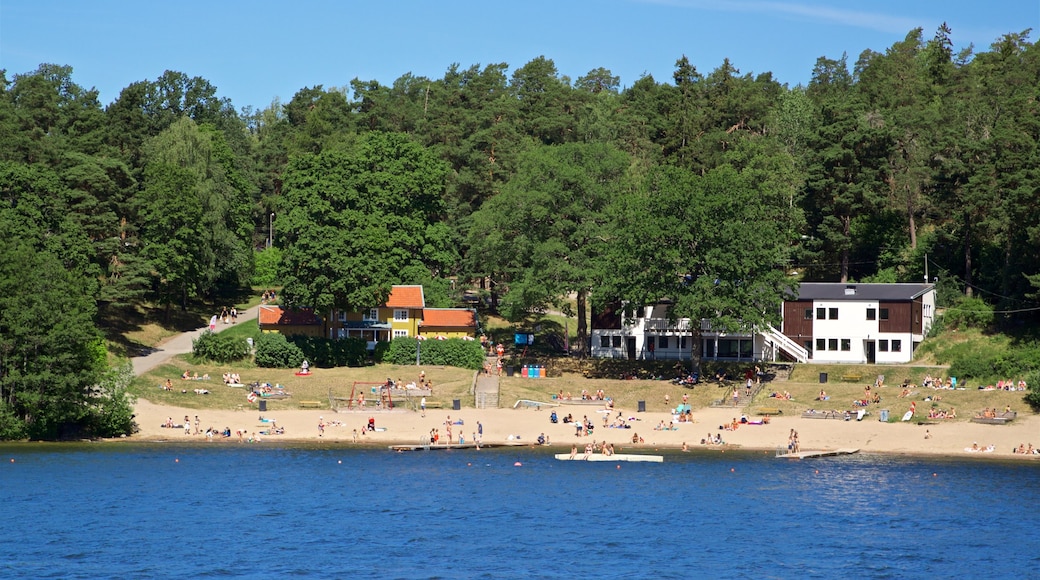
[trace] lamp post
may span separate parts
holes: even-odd
[[[269,217],[269,236],[267,248],[273,248],[273,220],[276,214],[272,212]]]

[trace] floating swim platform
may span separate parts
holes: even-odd
[[[786,449],[778,449],[776,456],[781,458],[798,459],[804,459],[845,455],[851,455],[859,452],[859,448],[841,448],[843,449],[827,450],[803,451],[794,453],[786,452]]]

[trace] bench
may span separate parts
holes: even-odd
[[[757,414],[761,416],[768,416],[779,415],[784,414],[782,410],[778,408],[757,408]]]
[[[320,401],[307,400],[309,401],[300,401],[298,404],[300,408],[323,408],[327,405]]]
[[[841,377],[841,381],[848,382],[858,382],[862,380],[862,375],[858,374],[846,374]]]
[[[444,408],[444,403],[437,401],[427,401],[426,406],[427,409],[439,409]]]
[[[801,416],[803,418],[818,419],[837,419],[841,420],[845,419],[846,411],[830,410],[832,411],[804,411]],[[852,418],[856,417],[856,412],[849,412]]]

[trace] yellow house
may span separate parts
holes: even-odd
[[[393,285],[389,297],[384,305],[365,309],[359,312],[336,311],[329,326],[329,338],[363,338],[372,347],[378,342],[387,342],[398,336],[413,337],[419,335],[419,327],[425,304],[423,289],[422,285]]]
[[[317,316],[310,307],[297,310],[288,310],[272,305],[261,305],[258,314],[258,324],[261,331],[265,333],[280,333],[287,336],[305,335],[319,337],[323,335],[324,323],[321,317]]]
[[[423,313],[423,318],[419,326],[421,334],[427,338],[473,338],[477,330],[476,314],[473,310],[461,308],[424,308]]]

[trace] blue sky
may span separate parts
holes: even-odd
[[[305,86],[342,87],[355,78],[389,84],[406,73],[440,79],[452,62],[467,66],[506,62],[512,71],[540,55],[552,59],[560,72],[573,80],[600,66],[610,70],[628,87],[646,73],[660,82],[670,82],[676,60],[684,54],[705,75],[727,58],[743,73],[772,72],[778,81],[792,85],[807,83],[817,57],[839,58],[846,51],[852,63],[865,48],[881,52],[919,26],[928,40],[943,21],[950,23],[956,49],[972,44],[982,51],[1002,34],[1033,28],[1032,41],[1040,34],[1040,0],[874,0],[870,2],[827,0],[516,0],[508,3],[489,0],[284,1],[254,0],[181,0],[174,2],[143,0],[0,0],[0,65],[9,75],[30,72],[43,62],[73,66],[75,83],[99,89],[102,104],[107,105],[131,82],[155,79],[168,69],[206,78],[237,106],[267,107],[276,96],[285,102]]]

